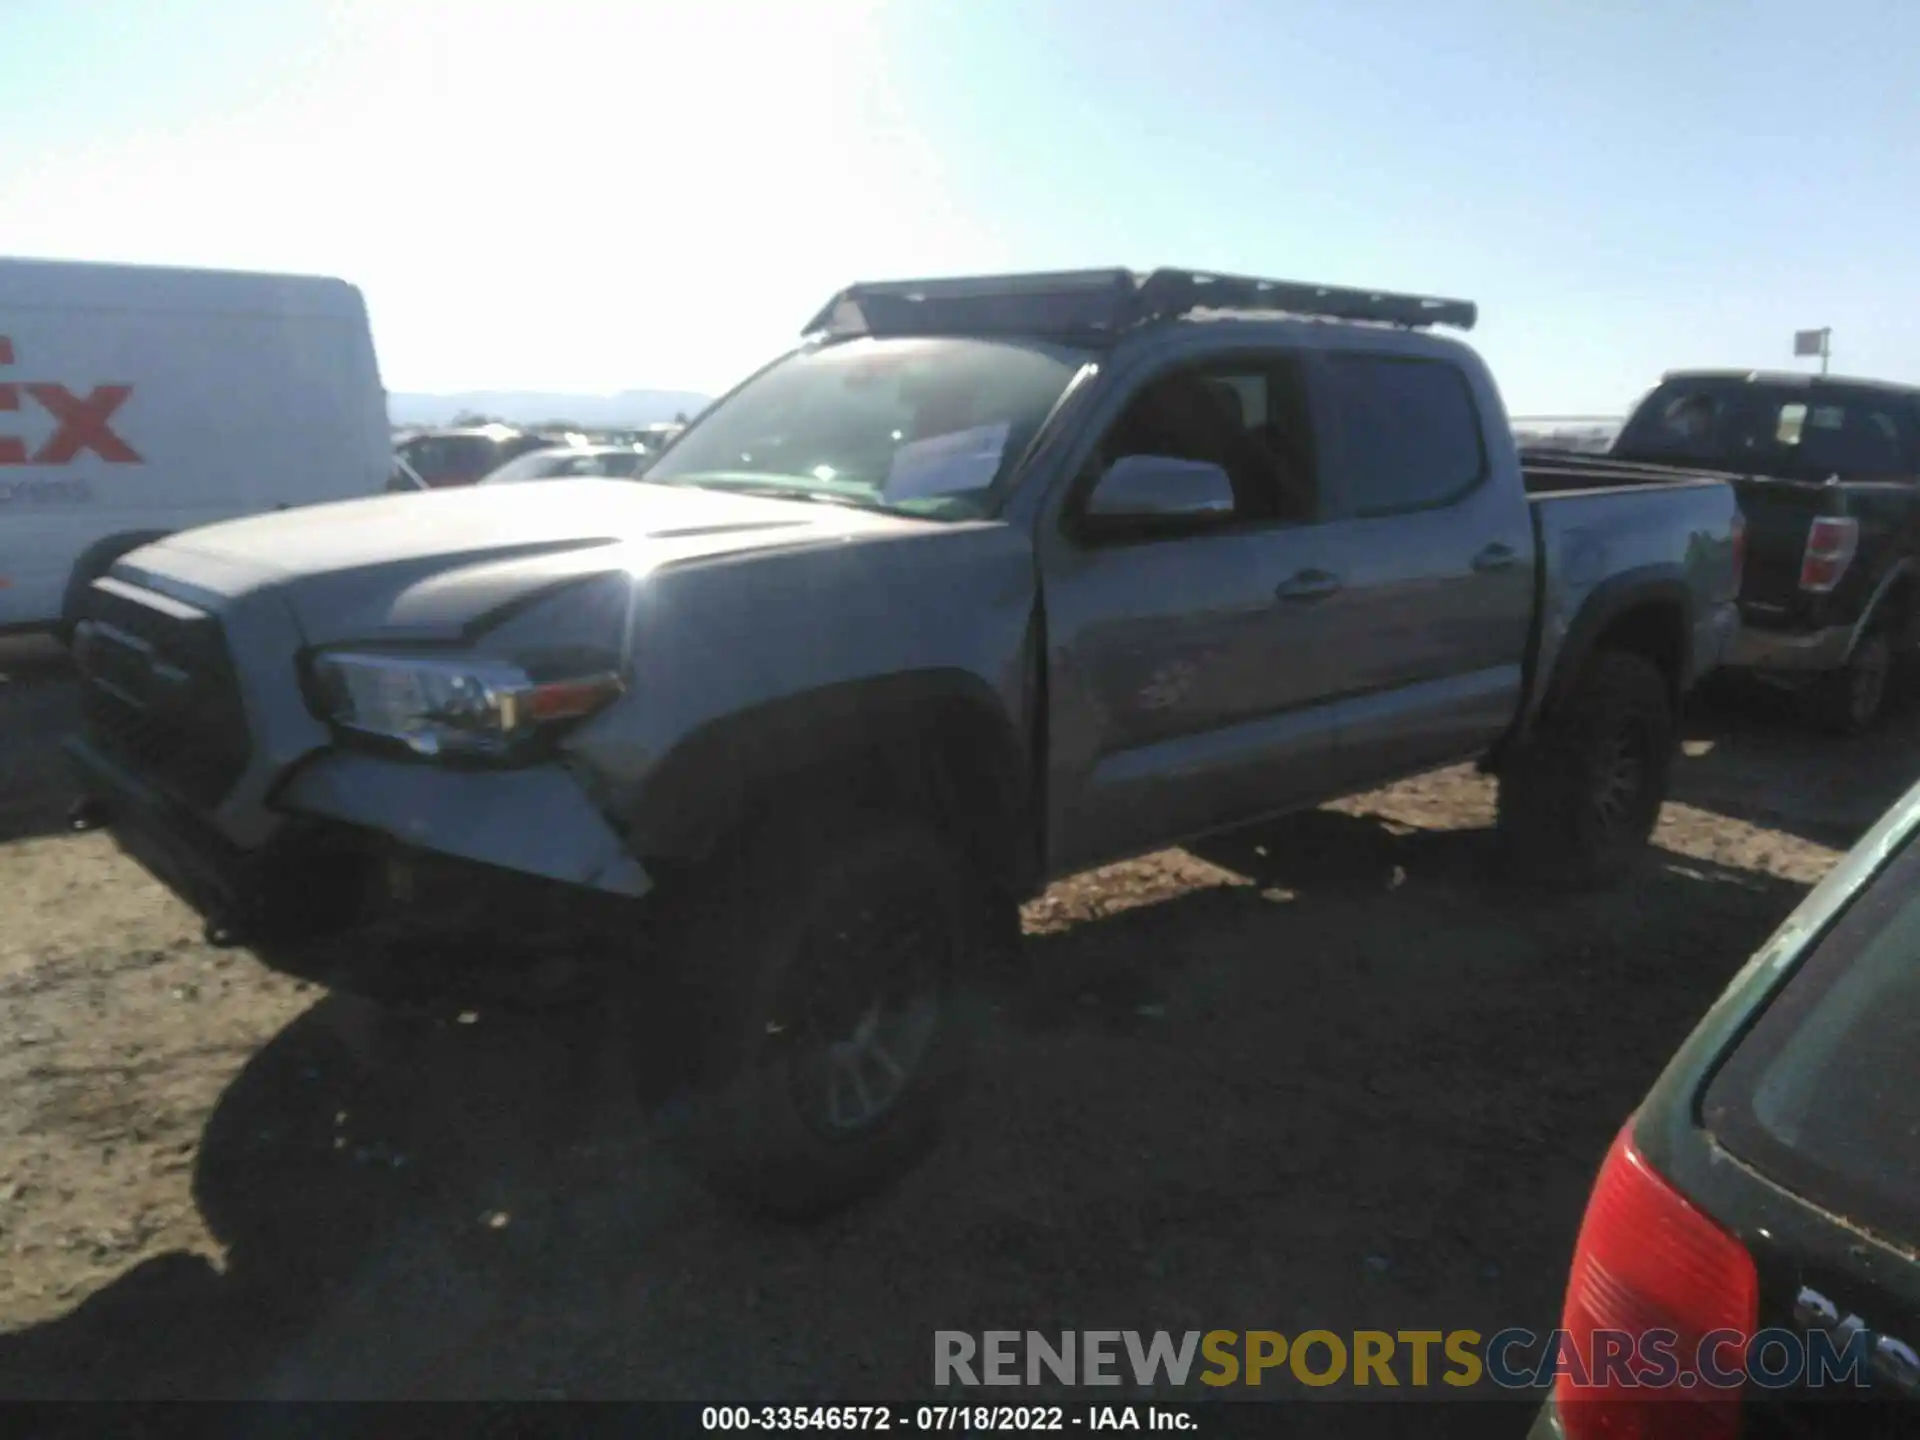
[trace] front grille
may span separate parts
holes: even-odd
[[[76,656],[83,679],[80,716],[87,739],[104,754],[156,788],[196,809],[211,809],[221,801],[248,764],[250,747],[245,713],[224,636],[215,617],[112,579],[96,581],[83,601],[76,636]]]

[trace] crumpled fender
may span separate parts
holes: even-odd
[[[275,797],[276,808],[329,818],[379,831],[409,845],[557,881],[633,897],[645,895],[653,886],[643,867],[628,854],[618,834],[569,773],[557,764],[498,770],[456,769],[340,750],[325,752],[299,768]]]

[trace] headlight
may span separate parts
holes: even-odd
[[[397,741],[421,755],[503,756],[511,753],[546,726],[590,715],[622,693],[620,677],[606,672],[537,680],[516,665],[485,658],[330,652],[319,655],[312,665],[317,702],[326,718],[342,728]]]

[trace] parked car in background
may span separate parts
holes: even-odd
[[[643,449],[636,446],[607,446],[569,445],[530,451],[507,462],[482,478],[480,484],[493,485],[573,477],[599,477],[631,478],[644,472],[652,457]]]
[[[61,628],[76,598],[122,554],[164,534],[238,516],[379,493],[391,465],[385,399],[361,293],[339,279],[0,258],[0,631]]]
[[[470,485],[508,461],[537,449],[546,448],[555,443],[550,437],[504,425],[438,430],[414,435],[393,448],[430,490]]]
[[[652,453],[658,453],[665,450],[687,427],[684,423],[670,422],[645,427],[638,436],[639,442]]]
[[[614,937],[634,1014],[692,1050],[667,1131],[717,1186],[773,1211],[814,1213],[884,1184],[927,1152],[965,1066],[972,991],[1018,939],[1017,903],[1056,877],[1470,758],[1500,777],[1498,825],[1514,868],[1555,884],[1618,880],[1644,852],[1667,790],[1681,702],[1730,632],[1738,566],[1733,493],[1718,480],[1523,466],[1485,364],[1430,325],[1471,326],[1471,303],[1174,272],[1098,272],[853,287],[826,307],[805,342],[708,409],[637,482],[577,479],[330,507],[321,526],[251,520],[136,552],[91,592],[80,648],[85,729],[70,745],[95,819],[228,936],[281,965],[374,991],[423,962],[382,942],[387,916],[454,956],[465,904],[499,905],[488,933],[520,934],[517,906]],[[149,656],[182,676],[159,695]]]
[[[1895,665],[1915,659],[1920,630],[1920,387],[1837,377],[1755,372],[1685,371],[1671,373],[1635,408],[1610,452],[1623,461],[1677,463],[1736,473],[1733,483],[1748,524],[1748,554],[1741,600],[1741,629],[1727,663],[1763,681],[1796,690],[1810,719],[1833,732],[1851,734],[1871,725],[1881,712]]]
[[[1614,1143],[1595,1184],[1573,1258],[1562,1323],[1576,1356],[1534,1429],[1536,1440],[1637,1436],[1709,1439],[1920,1434],[1920,1025],[1920,790],[1917,786],[1815,888],[1738,975],[1681,1048]],[[1665,1357],[1637,1337],[1669,1334]],[[1701,1343],[1718,1332],[1723,1340],[1703,1355]]]

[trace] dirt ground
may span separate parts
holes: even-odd
[[[1548,900],[1511,889],[1490,872],[1491,785],[1469,772],[1443,771],[1251,833],[1110,868],[1056,887],[1027,911],[1033,977],[996,1015],[975,1088],[946,1147],[892,1194],[808,1230],[752,1222],[720,1209],[656,1155],[593,1012],[393,1014],[271,974],[244,951],[208,949],[191,917],[99,835],[66,835],[55,741],[74,699],[58,659],[29,646],[0,650],[0,1395],[19,1396],[593,1397],[872,1400],[925,1393],[935,1329],[1551,1327],[1588,1182],[1614,1129],[1730,974],[1879,811],[1920,775],[1920,722],[1910,710],[1861,743],[1821,741],[1780,716],[1721,710],[1697,716],[1652,862],[1634,884],[1608,895]]]

